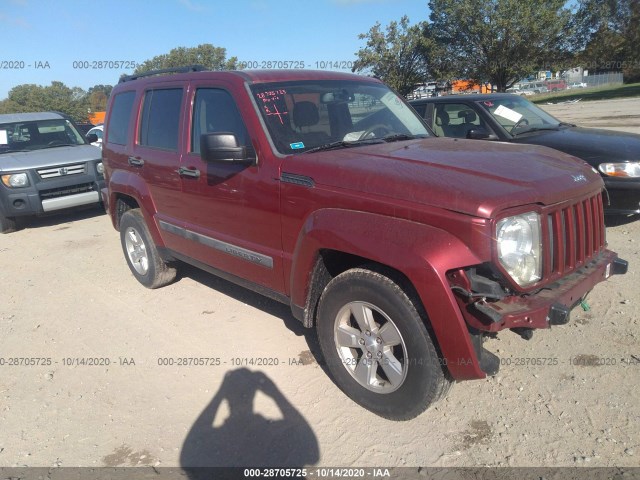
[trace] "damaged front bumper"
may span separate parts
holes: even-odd
[[[549,328],[553,325],[561,325],[569,322],[571,310],[580,303],[594,286],[613,275],[626,274],[629,262],[618,258],[615,252],[605,250],[599,255],[569,275],[542,288],[534,293],[505,295],[503,298],[493,301],[479,294],[470,292],[467,296],[458,294],[463,289],[458,288],[456,297],[470,332],[473,345],[482,369],[488,376],[497,373],[500,359],[482,347],[483,336],[506,329],[510,329],[524,338],[530,339],[535,329]]]
[[[607,250],[574,272],[534,293],[520,295],[514,294],[497,301],[489,301],[481,299],[471,303],[458,297],[465,319],[470,326],[483,332],[496,332],[504,329],[521,328],[535,329],[548,328],[552,325],[565,324],[569,321],[570,310],[577,305],[594,286],[613,275],[627,273],[628,262],[618,258],[616,253]]]

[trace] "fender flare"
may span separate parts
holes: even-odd
[[[479,365],[466,324],[445,276],[447,271],[469,265],[475,265],[483,262],[460,239],[441,229],[403,219],[363,212],[337,209],[321,209],[309,216],[301,229],[294,251],[290,280],[292,306],[305,305],[310,286],[311,275],[320,252],[325,249],[337,251],[362,257],[394,269],[406,276],[413,285],[428,315],[430,324],[451,375],[458,380],[486,377]],[[393,244],[393,251],[388,249]]]
[[[161,236],[157,225],[154,219],[157,212],[147,184],[142,177],[134,173],[123,170],[114,170],[111,174],[108,187],[109,195],[109,212],[114,227],[118,230],[117,219],[117,200],[119,195],[124,195],[135,199],[139,206],[147,226],[154,242],[158,247],[164,247],[164,243]]]

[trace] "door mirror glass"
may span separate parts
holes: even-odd
[[[246,162],[250,160],[248,156],[246,147],[238,145],[238,141],[234,133],[223,132],[214,132],[200,135],[200,153],[203,160],[209,162]]]

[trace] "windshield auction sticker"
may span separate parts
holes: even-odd
[[[516,123],[522,118],[522,114],[519,113],[502,105],[500,105],[494,112],[494,114],[504,118],[515,123]]]

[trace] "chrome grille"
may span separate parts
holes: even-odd
[[[57,167],[42,169],[37,170],[38,175],[44,180],[52,178],[56,178],[64,176],[79,174],[84,174],[86,171],[86,166],[83,162],[82,164],[69,165]]]
[[[546,212],[547,219],[544,249],[546,253],[545,258],[545,280],[563,276],[583,266],[604,249],[605,243],[605,232],[602,202],[602,194],[598,194],[570,205],[563,205],[557,209]]]

